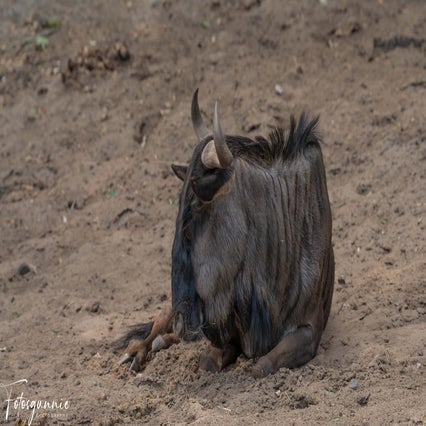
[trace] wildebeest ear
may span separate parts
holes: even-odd
[[[173,164],[172,163],[171,167],[176,176],[181,180],[184,181],[187,173],[188,167],[184,166],[181,166]]]

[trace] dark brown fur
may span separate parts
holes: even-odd
[[[315,356],[322,332],[329,316],[334,280],[334,263],[331,239],[331,217],[323,162],[318,138],[315,130],[318,119],[308,122],[303,114],[297,126],[293,119],[288,137],[278,128],[271,134],[269,140],[262,138],[226,137],[226,142],[234,157],[232,165],[226,169],[206,169],[200,161],[201,153],[208,139],[200,142],[187,169],[179,169],[179,176],[184,179],[173,250],[173,308],[180,334],[185,337],[196,335],[199,327],[214,346],[202,356],[201,367],[215,372],[224,367],[223,359],[235,360],[235,353],[243,352],[248,358],[261,357],[255,367],[255,375],[264,375],[275,371],[282,366],[295,367],[305,363]]]

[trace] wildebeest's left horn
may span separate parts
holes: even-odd
[[[216,101],[215,105],[214,118],[214,127],[213,129],[214,143],[218,159],[220,164],[220,168],[226,169],[231,165],[233,160],[233,156],[226,143],[225,138],[223,134],[220,126],[218,108],[218,104]]]
[[[224,169],[228,168],[232,164],[233,158],[232,154],[227,145],[219,123],[218,105],[216,101],[215,107],[214,118],[213,140],[209,141],[204,148],[201,156],[201,160],[203,164],[206,168],[213,169],[217,168]]]
[[[210,134],[210,133],[204,124],[201,115],[198,103],[198,87],[193,95],[191,107],[191,115],[193,127],[197,136],[201,140]]]

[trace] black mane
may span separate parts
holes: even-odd
[[[302,113],[297,124],[293,115],[290,120],[290,127],[288,134],[282,127],[277,127],[270,132],[268,139],[258,136],[253,139],[247,137],[237,136],[226,136],[226,141],[234,157],[239,157],[251,163],[260,165],[265,167],[269,167],[274,163],[278,161],[289,161],[304,150],[308,145],[319,145],[320,139],[316,130],[319,120],[319,116],[309,120],[305,113]]]

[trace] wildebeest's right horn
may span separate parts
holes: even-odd
[[[193,95],[191,107],[191,115],[193,127],[197,136],[201,140],[210,134],[210,133],[204,124],[201,115],[199,108],[198,101],[198,87]]]
[[[215,105],[214,118],[213,134],[214,138],[214,143],[218,159],[220,164],[220,168],[226,169],[231,165],[233,160],[233,156],[231,152],[226,143],[225,138],[223,134],[220,126],[218,110],[218,104],[216,101]]]

